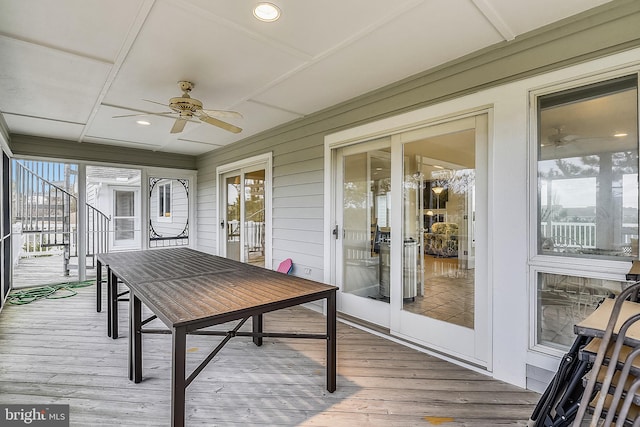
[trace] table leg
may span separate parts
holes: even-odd
[[[102,308],[102,264],[98,259],[96,262],[96,291],[97,295],[96,306],[97,312],[101,312]]]
[[[111,317],[110,315],[111,327],[111,336],[114,340],[118,338],[118,280],[116,275],[112,273],[110,287],[111,291],[110,298],[110,309]]]
[[[255,333],[262,333],[263,331],[263,316],[261,313],[260,315],[256,315],[252,317],[252,331]],[[254,344],[258,346],[262,346],[263,342],[263,337],[261,336],[254,336],[253,339]]]
[[[186,373],[186,329],[183,327],[174,327],[172,335],[172,388],[171,405],[172,427],[184,427],[185,423],[185,411],[186,381],[185,377]]]
[[[112,318],[111,320],[112,314],[112,276],[111,269],[107,267],[107,302],[106,300],[107,308],[107,333],[108,337],[112,337]]]
[[[326,360],[327,390],[332,393],[336,390],[336,378],[337,374],[336,363],[337,336],[336,321],[336,292],[333,290],[327,298],[327,313],[326,315],[327,323],[326,327],[327,331],[327,355]]]
[[[142,378],[142,305],[140,300],[131,291],[129,300],[130,308],[130,312],[129,355],[129,378],[136,383],[141,382]]]

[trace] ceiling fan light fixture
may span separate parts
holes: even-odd
[[[266,22],[273,22],[279,19],[280,15],[280,9],[275,5],[271,3],[266,2],[262,2],[255,6],[253,13],[255,17],[259,20]]]

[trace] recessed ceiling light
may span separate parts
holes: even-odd
[[[152,124],[148,121],[144,120],[139,120],[137,121],[136,122],[136,123],[143,126],[148,126]]]
[[[623,137],[628,136],[628,134],[623,132],[619,132],[614,134],[614,137]]]
[[[276,21],[280,16],[280,9],[275,5],[271,3],[264,2],[258,4],[253,11],[254,16],[261,21],[270,22]]]

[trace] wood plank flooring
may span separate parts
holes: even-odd
[[[249,338],[235,337],[197,377],[187,390],[187,426],[420,426],[439,425],[448,427],[463,426],[526,425],[539,395],[440,360],[339,322],[338,327],[338,379],[336,393],[327,393],[325,385],[325,342],[315,340],[265,338],[263,347],[255,347]],[[144,382],[135,385],[127,378],[127,347],[126,304],[121,303],[120,331],[122,338],[114,341],[106,336],[106,313],[95,312],[95,286],[80,289],[77,296],[56,300],[43,300],[21,306],[7,305],[0,313],[0,404],[69,404],[71,426],[168,426],[170,413],[170,335],[144,335]],[[265,331],[323,332],[325,324],[323,316],[302,306],[265,315]],[[218,337],[190,336],[187,343],[189,372],[217,345]]]

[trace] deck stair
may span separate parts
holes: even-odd
[[[13,223],[18,225],[24,241],[21,256],[27,257],[57,254],[63,254],[63,271],[66,276],[72,267],[70,260],[78,255],[77,233],[78,229],[78,198],[72,193],[77,186],[77,171],[72,165],[38,161],[20,160],[13,162],[14,171],[13,196]],[[85,255],[87,268],[95,268],[95,254],[109,251],[109,217],[91,205],[85,204],[86,224],[86,248]]]

